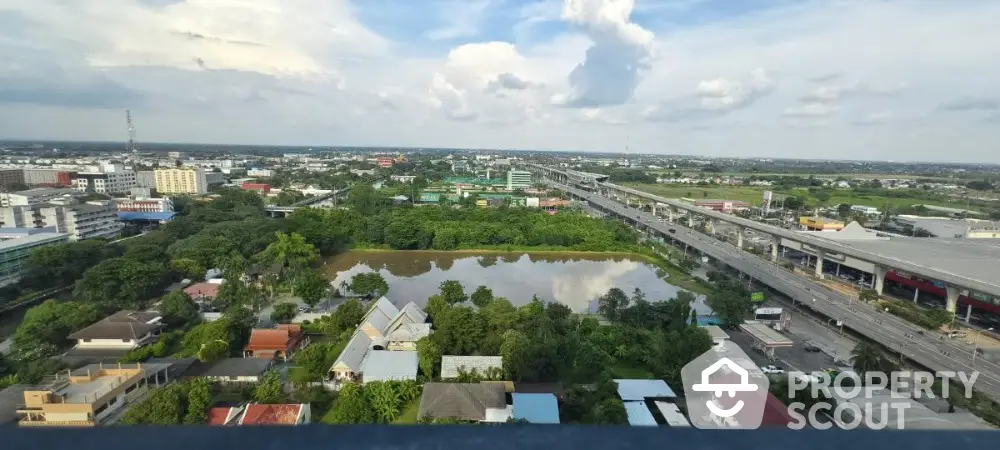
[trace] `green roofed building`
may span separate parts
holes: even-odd
[[[441,193],[436,193],[424,192],[419,195],[419,202],[424,203],[440,203]]]

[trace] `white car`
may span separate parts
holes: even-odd
[[[763,373],[768,374],[783,374],[784,370],[783,369],[773,365],[766,365],[768,366],[763,366],[760,368]]]

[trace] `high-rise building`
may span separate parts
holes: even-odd
[[[162,169],[155,170],[156,186],[157,191],[164,194],[204,194],[208,192],[208,182],[205,170],[201,168],[186,168]]]
[[[71,205],[58,205],[47,203],[25,206],[15,206],[0,208],[0,228],[54,228],[55,232],[70,234],[70,240],[79,240],[98,237],[109,238],[118,236],[123,226],[116,216],[117,211],[114,202],[94,202]]]
[[[128,193],[132,187],[137,187],[136,174],[132,171],[121,170],[115,171],[96,173],[78,173],[73,181],[74,188],[82,192],[108,194],[117,194]]]
[[[13,185],[25,184],[25,180],[24,171],[21,169],[2,169],[0,172],[0,188],[6,189]]]
[[[531,172],[511,169],[507,173],[507,189],[510,190],[531,188],[532,183],[532,176]]]
[[[77,195],[74,190],[66,188],[36,188],[28,190],[9,193],[0,193],[0,206],[4,207],[15,206],[28,206],[46,203],[60,202],[62,200],[71,200],[71,202],[75,202],[72,198],[74,194]]]

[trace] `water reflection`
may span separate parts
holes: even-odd
[[[461,281],[469,294],[479,285],[485,285],[493,290],[494,295],[506,297],[515,305],[527,303],[536,294],[544,300],[561,302],[577,312],[596,310],[596,299],[615,286],[630,294],[636,288],[643,290],[650,301],[668,300],[676,295],[678,289],[664,280],[656,268],[621,255],[593,255],[554,253],[490,253],[478,254],[443,252],[350,252],[329,259],[325,265],[328,277],[338,285],[356,274],[372,270],[379,271],[390,286],[390,298],[399,306],[411,300],[422,306],[429,296],[436,294],[440,283],[451,279]],[[700,315],[710,313],[700,297],[694,306]]]

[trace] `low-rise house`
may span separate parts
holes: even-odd
[[[277,359],[288,360],[296,350],[309,343],[300,325],[296,324],[279,324],[277,329],[252,329],[250,340],[244,350],[244,357],[265,359],[270,360]]]
[[[334,380],[343,381],[348,381],[357,380],[360,376],[362,372],[362,365],[367,354],[371,350],[372,340],[365,334],[359,330],[356,330],[352,337],[339,355],[330,369],[330,378]]]
[[[451,418],[471,422],[506,422],[510,415],[510,409],[506,403],[504,385],[497,383],[425,383],[418,411],[418,418],[439,419]]]
[[[158,337],[164,326],[160,321],[162,317],[158,312],[140,312],[123,310],[113,314],[89,326],[70,334],[69,338],[77,341],[76,349],[117,349],[128,350],[140,347],[154,342]]]
[[[98,425],[112,414],[144,396],[150,385],[160,385],[169,381],[168,374],[169,364],[127,364],[107,365],[93,364],[74,370],[48,377],[40,384],[24,390],[24,403],[17,411],[20,426],[62,426],[85,427]]]
[[[252,403],[233,407],[219,407],[211,408],[208,413],[208,425],[223,426],[261,426],[282,425],[287,426],[302,425],[311,423],[311,409],[309,403],[297,404],[260,404]]]
[[[242,281],[249,284],[254,284],[260,287],[268,278],[275,279],[279,277],[283,269],[282,265],[277,263],[267,266],[260,264],[251,265],[246,268]]]
[[[254,358],[225,358],[218,361],[197,376],[202,377],[225,384],[244,383],[257,383],[272,365],[272,360],[268,359]]]
[[[399,311],[387,298],[383,296],[374,302],[360,322],[358,329],[366,334],[369,338],[374,339],[384,338],[388,327]]]
[[[441,379],[453,379],[458,377],[460,372],[471,373],[474,371],[479,375],[484,376],[491,372],[502,371],[503,365],[501,356],[462,356],[446,355],[442,357],[441,368]]]
[[[555,395],[546,393],[539,393],[535,394],[527,393],[515,393],[512,396],[512,408],[514,420],[523,420],[530,423],[541,424],[560,424],[558,403]]]
[[[417,341],[431,334],[431,324],[427,323],[412,323],[408,324],[404,324],[389,333],[387,337],[387,350],[404,351],[415,350]]]
[[[417,351],[401,351],[371,350],[364,359],[362,366],[362,379],[364,383],[380,381],[395,381],[416,380],[418,368],[418,362]]]
[[[214,301],[218,294],[218,292],[221,286],[221,283],[204,282],[200,282],[187,287],[183,291],[189,295],[195,302],[209,302]]]

